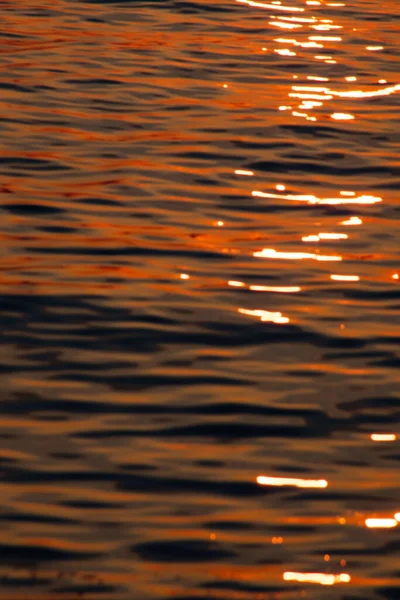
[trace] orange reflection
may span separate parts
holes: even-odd
[[[368,518],[370,519],[366,519],[365,523],[366,527],[371,528],[393,528],[397,526],[398,524],[397,520],[394,518]]]
[[[375,433],[371,434],[370,438],[372,441],[381,442],[386,442],[395,441],[397,438],[395,434],[380,434]]]
[[[249,170],[235,170],[235,174],[239,175],[248,176],[253,176],[254,174],[254,172]]]
[[[382,202],[382,198],[368,195],[363,195],[356,197],[347,198],[343,197],[333,198],[319,198],[311,194],[300,195],[290,194],[284,195],[280,194],[280,195],[258,191],[252,191],[252,196],[255,197],[281,199],[283,199],[300,202],[307,202],[311,204],[325,204],[329,205],[350,204],[374,204]]]
[[[352,282],[359,281],[360,279],[360,277],[356,275],[337,275],[333,274],[329,277],[333,280],[337,281]]]
[[[297,286],[291,286],[285,287],[273,286],[251,285],[250,284],[249,289],[253,291],[269,292],[284,293],[296,293],[301,291],[301,288]]]
[[[319,233],[318,236],[321,240],[337,240],[348,239],[348,235],[347,234],[333,233]]]
[[[264,249],[261,251],[253,253],[253,256],[261,258],[265,258],[297,260],[310,259],[318,261],[341,261],[343,257],[332,255],[323,255],[311,253],[297,252],[279,252],[273,249]]]
[[[280,486],[292,486],[300,488],[325,488],[328,486],[328,482],[325,480],[317,480],[294,478],[272,477],[264,476],[257,476],[257,483],[261,485]]]
[[[273,4],[257,2],[253,0],[236,0],[236,2],[249,5],[249,6],[254,7],[266,9],[272,9],[291,12],[304,12],[304,8],[294,7],[290,7],[279,4]]]
[[[330,115],[332,119],[339,120],[353,120],[355,117],[353,115],[346,113],[334,113]]]
[[[229,282],[228,280],[228,285],[232,287],[245,287],[245,284],[243,282],[231,280]]]
[[[344,573],[336,575],[332,574],[316,573],[307,573],[285,572],[282,578],[286,581],[294,581],[304,583],[314,583],[322,585],[333,585],[341,583],[349,583],[351,579],[350,575]]]
[[[361,225],[363,220],[358,217],[353,216],[348,219],[341,222],[342,225],[350,226],[357,225]]]
[[[278,324],[285,324],[289,323],[290,319],[283,316],[281,312],[272,312],[264,310],[251,310],[240,308],[238,310],[239,313],[260,318],[261,322],[272,322]]]

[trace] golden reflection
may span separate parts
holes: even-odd
[[[302,583],[315,583],[323,585],[333,585],[341,583],[349,583],[351,579],[350,575],[344,573],[336,575],[332,574],[316,573],[307,573],[285,572],[282,578],[286,581],[294,581]]]
[[[264,310],[251,310],[240,308],[238,310],[239,313],[260,318],[261,322],[272,322],[278,324],[285,324],[290,322],[289,318],[283,316],[281,312],[272,312]]]
[[[340,224],[347,226],[351,226],[360,225],[364,222],[359,217],[353,216],[341,222]]]
[[[307,76],[307,79],[310,80],[316,81],[323,82],[329,81],[329,78],[325,77],[315,76]]]
[[[360,281],[360,277],[356,275],[346,275],[332,274],[331,273],[330,278],[335,281],[352,282]]]
[[[297,286],[289,286],[285,287],[275,286],[249,285],[249,289],[253,291],[265,292],[286,293],[296,293],[301,291],[301,287]]]
[[[185,280],[191,279],[189,278],[191,277],[187,274],[184,273],[180,274],[180,279]]]
[[[280,252],[273,249],[264,249],[260,251],[253,253],[253,257],[264,258],[284,259],[293,260],[297,260],[310,259],[318,261],[341,261],[343,257],[334,255],[323,255],[311,253],[297,252]]]
[[[400,522],[400,511],[398,514],[397,512],[394,516],[395,519],[399,522]]]
[[[371,434],[370,438],[372,441],[381,442],[386,442],[395,441],[398,437],[394,434],[382,434],[375,433]]]
[[[279,27],[283,29],[293,29],[300,28],[303,26],[299,24],[286,23],[278,21],[269,21],[269,24],[274,26]]]
[[[319,236],[317,235],[309,235],[307,236],[303,236],[302,239],[303,242],[308,242],[306,243],[313,242],[319,242],[320,240]]]
[[[346,113],[334,113],[330,115],[331,118],[337,120],[352,120],[355,118],[354,115],[353,115]]]
[[[284,199],[292,201],[305,202],[312,204],[332,205],[347,204],[363,204],[368,205],[382,202],[383,198],[369,195],[363,195],[356,197],[346,198],[342,197],[334,198],[319,198],[311,194],[307,194],[303,195],[299,194],[286,194],[286,195],[264,192],[254,190],[256,191],[252,191],[252,196],[255,197],[265,198]]]
[[[248,176],[253,176],[254,174],[254,172],[249,170],[243,170],[237,169],[239,170],[235,170],[235,174],[239,175]]]
[[[228,285],[232,287],[245,287],[245,283],[237,281],[231,280],[229,282],[228,280]]]
[[[296,56],[297,53],[292,51],[288,49],[275,49],[274,52],[280,55],[285,56]]]
[[[267,9],[272,9],[291,12],[304,12],[304,8],[294,7],[290,7],[279,4],[271,4],[267,3],[257,2],[253,0],[235,0],[239,3],[246,4],[252,7]]]
[[[257,476],[257,483],[261,485],[280,486],[292,486],[300,488],[325,488],[328,486],[328,482],[325,480],[317,480],[294,478],[272,477],[266,476]]]
[[[318,233],[320,234],[315,234],[304,236],[302,237],[302,241],[305,242],[318,242],[321,240],[341,240],[348,239],[348,235],[346,234],[332,233]]]
[[[383,529],[393,528],[397,526],[398,524],[397,520],[394,518],[369,518],[365,520],[365,524],[367,528],[385,528]]]
[[[250,285],[246,288],[252,291],[262,292],[285,293],[296,293],[301,291],[301,287],[297,286],[274,286],[254,285]],[[246,284],[239,281],[231,280],[227,282],[230,287],[245,288]]]
[[[399,280],[400,277],[398,273],[396,273],[392,275],[392,278],[396,280]]]

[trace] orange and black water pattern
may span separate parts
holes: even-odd
[[[400,61],[398,0],[0,0],[0,600],[398,600],[400,596]]]

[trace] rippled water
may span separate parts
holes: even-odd
[[[397,600],[400,596],[400,512],[399,440],[400,436],[399,145],[399,8],[396,0],[251,2],[246,0],[138,1],[0,1],[0,232],[1,420],[0,425],[1,523],[0,556],[1,600],[258,599]]]

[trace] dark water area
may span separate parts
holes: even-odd
[[[146,1],[4,0],[0,2],[0,522],[0,600],[294,600],[398,600],[400,596],[400,218],[399,5],[396,0],[309,1],[181,0]]]

